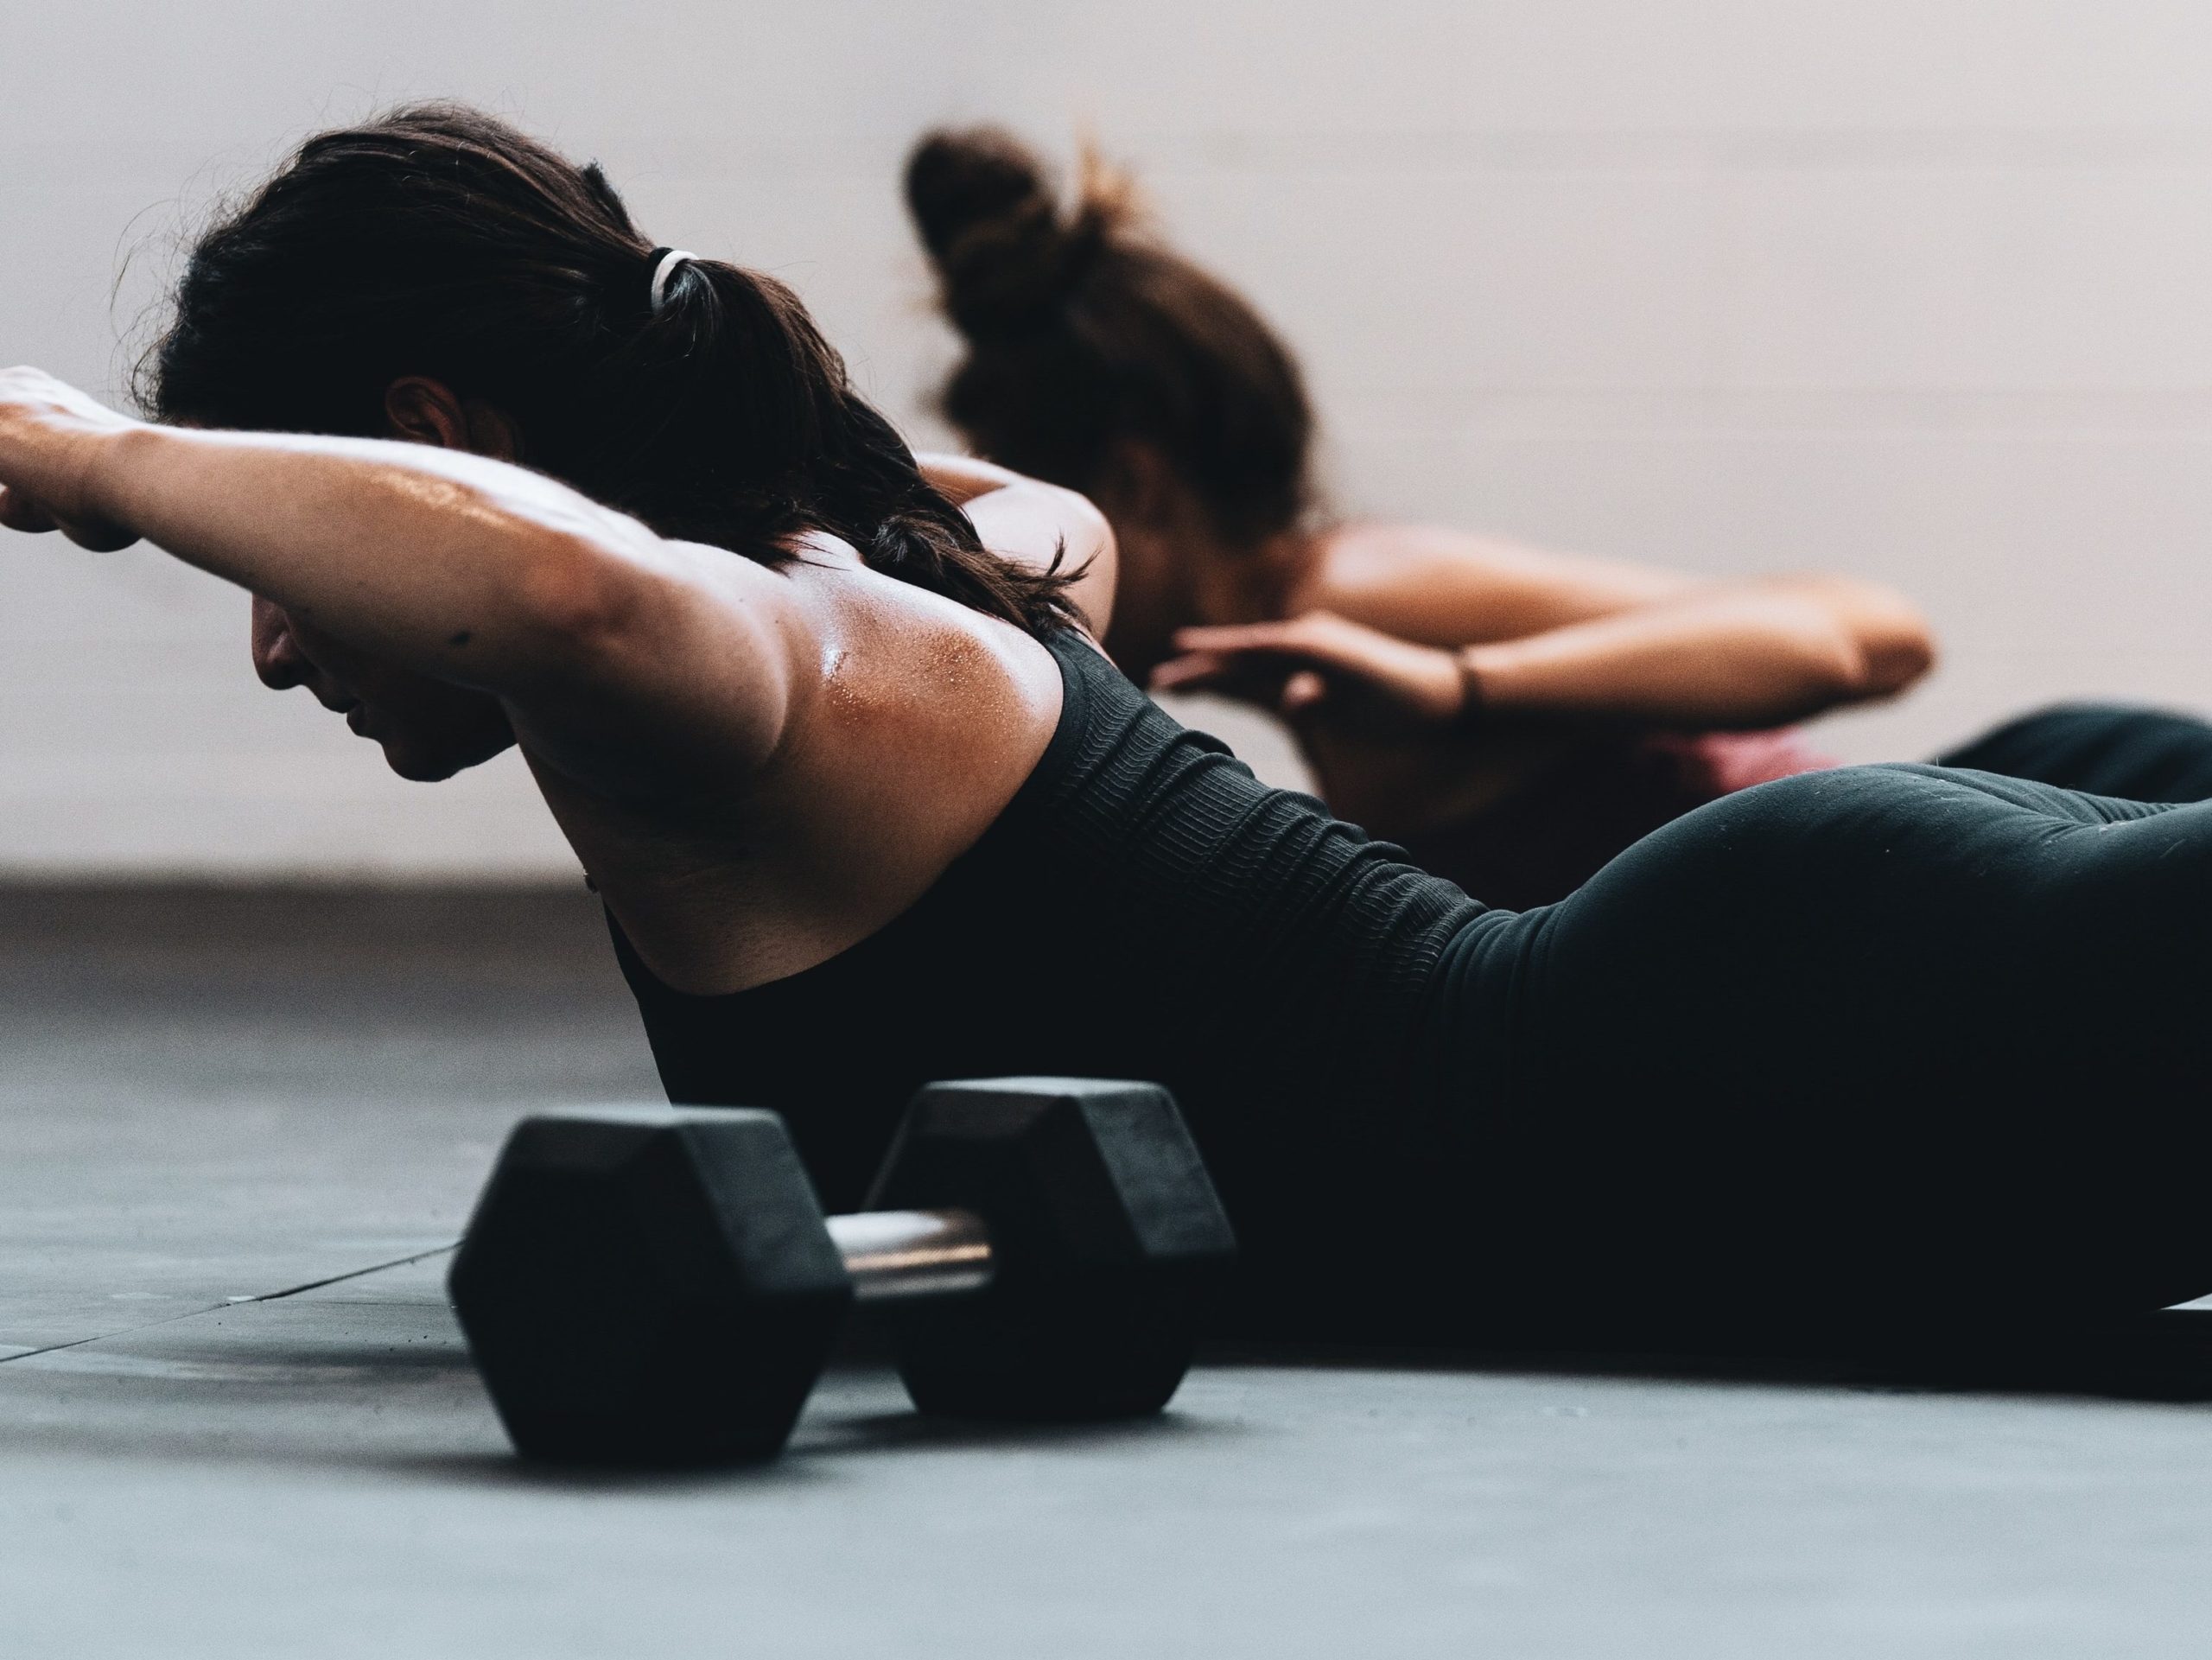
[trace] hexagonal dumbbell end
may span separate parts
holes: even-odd
[[[981,1216],[989,1230],[994,1275],[986,1290],[952,1301],[893,1307],[901,1375],[917,1406],[949,1415],[1034,1420],[1115,1418],[1160,1411],[1187,1373],[1205,1309],[1234,1259],[1235,1237],[1195,1146],[1169,1092],[1153,1084],[1075,1078],[1020,1078],[930,1084],[911,1103],[871,1196],[870,1209],[966,1210]]]
[[[534,1116],[516,1126],[502,1153],[449,1273],[449,1293],[473,1356],[516,1448],[526,1456],[567,1460],[680,1463],[770,1458],[781,1447],[830,1352],[853,1290],[808,1178],[777,1115],[754,1110],[618,1108]]]

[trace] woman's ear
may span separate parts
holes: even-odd
[[[512,461],[520,460],[522,449],[518,428],[505,412],[480,399],[459,398],[442,382],[423,376],[406,376],[391,384],[383,400],[391,436],[402,441],[425,443]]]
[[[443,384],[426,377],[407,376],[393,382],[385,394],[384,405],[391,436],[404,442],[425,443],[445,448],[468,448],[468,422],[461,400]]]

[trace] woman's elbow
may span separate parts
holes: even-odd
[[[1807,652],[1807,703],[1812,712],[1893,697],[1904,691],[1928,672],[1934,664],[1933,640],[1924,633],[1891,632],[1878,634],[1839,633],[1817,650]]]
[[[1046,515],[1056,525],[1067,563],[1073,567],[1102,563],[1110,565],[1116,556],[1116,542],[1110,520],[1092,499],[1077,491],[1055,485],[1033,483],[1032,487],[1044,494]]]
[[[1839,703],[1895,696],[1931,671],[1937,659],[1937,641],[1924,615],[1900,593],[1880,585],[1847,578],[1823,576],[1802,579],[1795,585],[1830,618],[1834,633],[1820,654]]]
[[[1897,696],[1932,671],[1939,658],[1934,633],[1923,623],[1911,627],[1890,630],[1868,645],[1862,653],[1866,660],[1866,698]]]
[[[1061,558],[1064,573],[1076,579],[1071,596],[1090,631],[1102,637],[1109,621],[1118,586],[1118,544],[1111,521],[1090,497],[1056,487],[1044,487],[1055,491],[1062,528]]]
[[[1854,616],[1863,671],[1863,698],[1896,696],[1925,677],[1936,665],[1939,651],[1934,632],[1923,614],[1901,595],[1885,588],[1868,588]]]

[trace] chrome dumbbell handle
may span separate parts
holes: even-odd
[[[857,1301],[870,1301],[978,1291],[989,1284],[995,1268],[988,1228],[981,1217],[963,1209],[868,1212],[828,1217],[827,1227],[851,1278]]]

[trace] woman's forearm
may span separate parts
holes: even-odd
[[[1808,717],[1835,706],[1894,693],[1925,671],[1932,653],[1915,614],[1879,589],[1815,580],[1732,586],[1513,640],[1465,647],[1459,658],[1484,710],[1615,718],[1655,724],[1705,728],[1754,728]]]
[[[642,526],[539,474],[474,455],[388,442],[190,431],[137,424],[105,437],[86,474],[85,498],[92,512],[359,646],[413,667],[494,690],[523,690],[575,656],[578,642],[621,611],[631,561],[649,561],[657,540]]]

